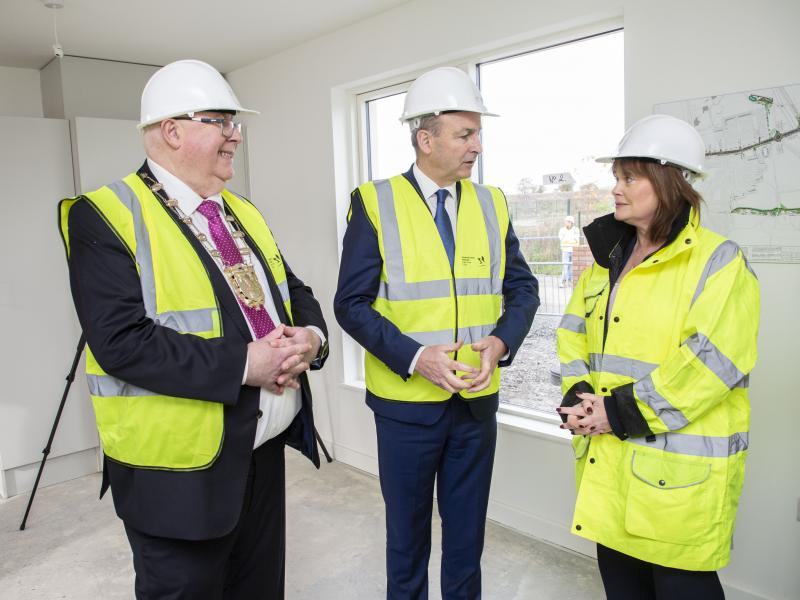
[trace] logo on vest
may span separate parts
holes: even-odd
[[[267,262],[272,266],[276,267],[281,265],[282,264],[282,260],[280,254],[281,253],[276,253],[272,256],[267,258]]]
[[[477,257],[471,256],[461,256],[461,262],[462,266],[471,266],[476,265],[481,267],[486,265],[486,258],[482,255]]]

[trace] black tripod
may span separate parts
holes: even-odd
[[[45,463],[50,452],[52,444],[65,404],[71,385],[74,380],[77,366],[86,343],[85,335],[81,333],[72,365],[66,379],[67,382],[51,430],[46,446],[43,450],[43,455],[27,507],[22,521],[20,527],[20,531],[25,529],[26,523],[43,471]]]
[[[66,378],[66,384],[52,427],[47,443],[42,452],[43,456],[25,512],[23,519],[19,529],[24,531],[29,514],[43,471],[46,461],[50,452],[55,435],[66,401],[71,386],[74,380],[77,367],[84,349],[86,342],[85,334],[82,332],[77,346],[75,356],[69,372]],[[316,428],[314,428],[314,432],[315,438],[321,449],[328,463],[332,463],[333,459],[328,452]]]

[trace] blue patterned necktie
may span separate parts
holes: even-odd
[[[454,262],[455,244],[452,226],[450,219],[445,208],[445,202],[449,193],[447,189],[440,189],[436,191],[437,205],[436,212],[434,218],[435,223],[448,257],[452,269]]]

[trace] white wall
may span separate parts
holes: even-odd
[[[27,117],[0,117],[0,129],[8,142],[0,144],[0,165],[10,171],[4,178],[7,191],[0,200],[4,217],[0,222],[0,259],[2,266],[0,285],[0,323],[3,333],[0,349],[0,379],[3,383],[0,399],[0,456],[5,484],[0,495],[12,495],[30,489],[65,385],[65,378],[72,363],[80,333],[71,303],[64,249],[57,227],[57,203],[61,197],[72,195],[74,189],[68,123],[62,120]],[[44,484],[98,470],[94,448],[98,445],[87,397],[85,380],[82,374],[77,378],[66,406],[45,475]]]
[[[418,0],[228,74],[242,102],[263,112],[250,121],[249,157],[253,200],[262,208],[294,270],[312,286],[323,305],[330,328],[331,358],[323,372],[312,377],[320,434],[333,445],[337,458],[373,473],[377,472],[374,427],[370,411],[363,405],[363,392],[343,385],[342,338],[331,309],[338,267],[337,220],[341,222],[355,171],[351,161],[339,151],[347,149],[350,126],[346,90],[396,76],[401,81],[419,69],[499,49],[526,40],[553,41],[592,28],[589,24],[623,22],[626,30],[626,111],[628,123],[652,111],[653,103],[800,81],[800,38],[793,29],[800,18],[800,4],[789,0],[754,3],[742,1],[575,0],[558,3],[530,0],[489,3],[476,0]],[[797,411],[790,385],[800,328],[795,309],[800,288],[800,267],[788,265],[756,265],[764,296],[760,363],[751,380],[753,405],[752,448],[731,565],[722,575],[731,598],[791,599],[799,596],[800,526],[796,519],[799,489],[796,460],[800,453],[800,436],[794,434],[790,419]],[[500,430],[490,515],[504,523],[587,553],[592,550],[568,532],[573,499],[572,462],[567,444],[505,425]]]
[[[43,116],[42,97],[40,85],[39,71],[34,69],[17,68],[0,66],[0,115],[7,116],[16,116],[39,117]]]
[[[141,92],[148,79],[159,67],[154,66],[95,59],[66,56],[60,59],[53,59],[42,71],[42,87],[44,96],[45,116],[55,118],[69,118],[79,116],[87,116],[114,119],[134,119],[138,121]]]

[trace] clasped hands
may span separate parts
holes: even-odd
[[[471,345],[472,350],[480,353],[480,370],[456,360],[451,356],[463,346],[463,340],[455,343],[426,346],[421,353],[414,368],[415,371],[439,387],[451,393],[463,391],[470,393],[478,392],[488,387],[493,372],[500,358],[508,352],[506,345],[500,338],[492,335],[485,337]],[[460,377],[456,375],[455,371],[464,372]]]
[[[317,334],[307,328],[286,326],[281,324],[263,338],[249,343],[247,355],[248,366],[245,384],[265,388],[278,396],[287,388],[298,389],[300,385],[298,378],[301,373],[307,370],[319,351],[321,341]]]
[[[560,424],[560,428],[569,430],[573,434],[594,436],[611,432],[611,427],[607,418],[605,407],[605,397],[589,393],[576,393],[582,402],[571,407],[559,407],[555,409],[559,414],[568,416],[565,424]]]

